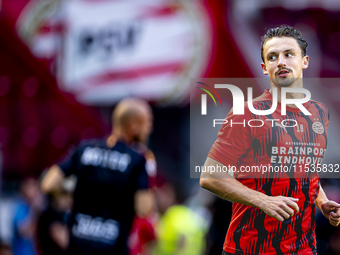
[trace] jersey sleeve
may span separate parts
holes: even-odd
[[[250,149],[252,140],[253,133],[251,128],[248,123],[249,120],[254,119],[252,114],[246,106],[244,109],[245,115],[233,115],[231,110],[228,114],[218,134],[217,140],[214,143],[208,155],[211,158],[221,163],[226,166],[230,165],[235,167],[238,159]],[[259,125],[253,123],[250,125]]]
[[[21,205],[18,205],[16,210],[15,215],[13,218],[13,227],[15,235],[19,235],[19,228],[20,222],[23,222],[27,216],[27,214],[24,209],[24,206],[20,204]]]
[[[78,153],[80,149],[75,147],[76,146],[70,146],[66,154],[57,164],[61,169],[64,172],[65,176],[69,176],[73,174],[77,174],[77,165],[79,161],[79,153]]]

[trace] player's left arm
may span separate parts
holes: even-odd
[[[146,158],[145,157],[139,166],[138,170],[135,171],[139,174],[137,174],[137,189],[135,193],[134,200],[134,205],[135,211],[138,216],[143,218],[149,215],[153,208],[155,199],[153,191],[150,189],[149,184],[148,170],[147,169],[148,167],[146,162]]]
[[[142,218],[146,217],[152,210],[153,209],[154,201],[155,200],[153,192],[149,189],[144,189],[146,190],[138,190],[135,194],[135,199],[134,197],[135,203],[135,210],[137,215]]]
[[[59,190],[61,189],[63,180],[64,180],[65,176],[63,172],[60,167],[56,164],[55,164],[53,165],[52,165],[44,176],[41,182],[41,189],[44,193],[48,193]]]
[[[329,201],[323,189],[320,184],[319,194],[315,201],[316,205],[321,211],[324,215],[324,216],[328,218],[331,225],[336,226],[340,225],[340,204],[339,204],[334,201]]]

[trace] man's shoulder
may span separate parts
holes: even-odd
[[[86,147],[90,146],[95,147],[105,147],[106,145],[105,139],[101,138],[93,138],[91,139],[84,139],[79,142],[79,147]]]
[[[272,101],[267,99],[259,99],[255,98],[252,102],[251,105],[252,105],[254,109],[259,110],[267,110],[272,108]],[[249,107],[248,101],[244,103],[244,109],[245,113],[253,114]]]
[[[266,89],[263,94],[253,99],[252,100],[252,105],[253,105],[255,109],[264,110],[271,108],[272,104],[272,96],[268,89]],[[244,107],[248,109],[248,102],[250,101],[246,101],[244,104]]]
[[[125,153],[130,155],[134,160],[140,160],[144,159],[144,157],[134,150],[129,147],[128,145],[121,141],[117,141],[112,147],[108,147],[108,146],[106,142],[106,138],[97,138],[93,139],[89,139],[83,140],[79,143],[79,149],[82,151],[87,149],[85,148],[96,148],[107,151],[117,151],[121,153]]]
[[[326,111],[329,112],[329,108],[324,104],[320,102],[313,100],[308,101],[312,104],[310,105],[313,105]]]

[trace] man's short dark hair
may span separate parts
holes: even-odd
[[[308,45],[307,41],[302,38],[301,34],[302,33],[293,27],[286,25],[282,25],[279,27],[268,29],[264,36],[261,37],[262,40],[261,45],[261,57],[263,62],[264,62],[263,49],[265,43],[270,39],[274,37],[290,37],[295,38],[299,45],[301,49],[302,56],[306,56],[306,50]]]

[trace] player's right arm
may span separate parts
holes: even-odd
[[[50,193],[51,192],[60,190],[62,187],[63,180],[67,177],[73,174],[77,175],[78,168],[77,163],[80,159],[79,158],[79,151],[82,151],[82,147],[75,148],[72,144],[69,148],[66,154],[61,161],[56,164],[52,165],[47,171],[47,172],[43,177],[41,183],[41,190],[46,193]]]
[[[202,172],[201,174],[200,183],[201,187],[210,191],[223,199],[242,204],[259,208],[268,215],[282,222],[285,219],[291,217],[294,213],[299,211],[299,208],[297,204],[298,199],[289,197],[279,196],[267,196],[266,194],[250,189],[237,180],[228,173],[218,172],[211,173],[209,172]],[[219,165],[222,169],[224,165],[217,161],[209,157],[208,157],[205,163],[206,167]]]
[[[153,210],[155,205],[155,200],[154,193],[151,188],[150,190],[149,180],[150,178],[148,174],[148,165],[146,160],[148,159],[147,157],[143,157],[143,159],[136,169],[135,172],[137,174],[136,181],[136,191],[134,197],[134,208],[136,213],[139,217],[144,218],[148,216],[152,211]],[[156,171],[155,168],[154,171]]]
[[[58,190],[62,187],[62,183],[64,179],[65,176],[63,171],[62,170],[59,166],[55,164],[50,167],[47,172],[44,176],[41,182],[41,190],[45,193],[49,193]]]
[[[146,190],[139,190],[135,193],[134,202],[136,214],[140,217],[143,218],[150,214],[154,207],[154,201],[155,199],[152,190],[148,189]]]

